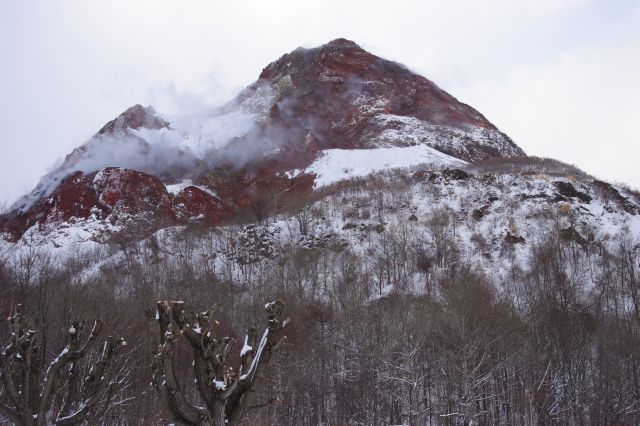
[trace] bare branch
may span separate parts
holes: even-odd
[[[282,331],[286,322],[281,319],[284,303],[280,300],[265,305],[268,319],[267,326],[258,343],[255,326],[249,329],[240,354],[240,366],[229,365],[230,354],[236,340],[228,337],[218,338],[212,332],[214,327],[213,310],[198,315],[186,312],[184,301],[160,301],[157,306],[160,337],[160,345],[154,360],[154,384],[160,395],[164,408],[174,421],[190,424],[203,424],[206,420],[215,425],[234,425],[247,408],[243,402],[243,395],[247,392],[284,339]],[[188,403],[175,377],[173,347],[179,335],[184,335],[193,350],[193,366],[197,391],[206,405],[206,411]],[[173,331],[175,325],[178,332]]]

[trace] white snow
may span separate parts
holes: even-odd
[[[185,188],[189,186],[195,187],[207,193],[212,196],[217,198],[218,196],[216,192],[205,186],[201,185],[194,185],[191,179],[186,179],[176,184],[166,185],[167,190],[171,195],[176,195]]]
[[[316,188],[326,186],[342,180],[358,177],[363,177],[376,172],[388,169],[413,167],[422,164],[429,164],[439,166],[462,167],[468,163],[445,154],[426,145],[417,145],[415,146],[349,150],[337,149],[331,149],[323,151],[322,155],[303,171],[307,173],[313,173],[317,175]],[[299,170],[294,174],[300,174]]]
[[[167,191],[171,194],[175,195],[177,194],[185,188],[192,185],[192,180],[190,179],[186,179],[181,182],[175,184],[167,185],[166,186]]]
[[[251,365],[246,374],[244,374],[240,377],[240,381],[249,378],[250,383],[253,379],[255,372],[256,365],[260,362],[260,358],[265,346],[267,342],[269,329],[267,328],[264,332],[260,341],[254,358],[252,361]]]
[[[243,348],[242,347],[240,355],[242,357],[254,348],[248,345],[248,336],[245,336]]]

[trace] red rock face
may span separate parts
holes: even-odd
[[[108,211],[110,216],[121,215],[134,215],[145,214],[155,222],[170,222],[172,218],[171,200],[164,184],[156,177],[138,171],[114,167],[104,169],[96,175],[93,181],[93,187],[99,196],[98,204]]]
[[[120,239],[142,237],[162,227],[195,221],[214,226],[230,216],[231,212],[219,199],[196,187],[187,187],[172,199],[165,186],[157,177],[138,171],[120,168],[106,168],[94,176],[76,172],[64,179],[50,196],[36,203],[24,213],[7,215],[0,218],[0,229],[11,234],[16,241],[33,225],[53,225],[73,219],[86,219],[90,217],[94,219],[111,225],[113,236]]]
[[[184,223],[193,222],[199,222],[208,225],[217,225],[224,219],[228,218],[232,213],[231,209],[227,208],[219,198],[195,186],[188,186],[180,191],[172,200],[172,206],[177,220]]]
[[[267,66],[262,72],[258,81],[238,97],[240,103],[267,85],[273,88],[277,101],[269,113],[270,120],[265,126],[265,133],[273,126],[301,129],[305,135],[310,132],[317,142],[319,149],[338,148],[350,149],[376,147],[376,137],[386,130],[399,130],[401,123],[392,119],[381,122],[377,117],[381,115],[396,116],[419,120],[433,126],[443,126],[464,131],[471,129],[487,132],[481,144],[471,136],[455,144],[445,143],[453,136],[444,129],[438,138],[445,142],[429,141],[430,146],[467,161],[473,161],[490,157],[524,155],[523,151],[476,110],[460,102],[427,79],[414,73],[400,64],[380,58],[365,51],[352,41],[339,39],[317,48],[309,49],[299,48]],[[302,142],[300,138],[295,142],[286,144],[287,148]]]
[[[73,217],[81,218],[90,216],[92,209],[97,206],[98,198],[91,184],[93,179],[81,172],[76,172],[63,180],[61,184],[50,199],[53,207],[46,221],[66,221]]]
[[[85,218],[90,216],[92,210],[98,203],[98,198],[92,186],[92,179],[83,173],[78,171],[63,179],[58,187],[49,197],[42,199],[26,212],[22,214],[8,215],[0,218],[0,229],[10,233],[16,239],[20,237],[24,231],[37,223],[63,222],[73,218]]]
[[[474,109],[461,103],[427,79],[411,72],[402,65],[382,59],[367,52],[351,41],[339,39],[315,49],[298,49],[266,67],[257,82],[266,80],[275,82],[289,75],[294,88],[280,107],[284,116],[310,119],[313,115],[324,132],[323,140],[332,145],[326,147],[355,147],[348,144],[358,141],[357,128],[350,134],[344,134],[340,126],[331,126],[332,123],[358,121],[363,112],[352,108],[360,104],[357,98],[364,96],[387,101],[379,108],[386,113],[412,116],[437,124],[459,127],[469,124],[491,129],[497,129]]]

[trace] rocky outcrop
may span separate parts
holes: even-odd
[[[240,104],[256,105],[254,98],[265,91],[265,87],[270,88],[271,98],[266,127],[278,125],[308,130],[318,142],[321,149],[336,148],[368,148],[384,146],[406,146],[424,143],[455,157],[468,161],[494,157],[521,156],[525,153],[475,109],[458,101],[435,84],[398,63],[382,59],[364,50],[353,41],[337,39],[322,46],[310,49],[299,48],[268,65],[262,72],[258,81],[242,93],[236,101]]]
[[[557,181],[553,183],[557,192],[557,201],[563,201],[569,198],[577,199],[584,203],[589,203],[592,198],[585,193],[577,190],[574,185],[569,182],[563,181]]]
[[[63,179],[55,190],[49,197],[41,199],[25,212],[11,212],[6,215],[0,216],[0,229],[10,234],[14,239],[18,239],[26,230],[37,224],[45,224],[55,222],[64,222],[74,217],[85,218],[90,216],[98,204],[98,197],[93,187],[91,177],[81,172],[76,172]]]
[[[200,188],[193,186],[187,186],[178,193],[172,200],[172,205],[177,220],[187,223],[190,222],[198,222],[209,225],[214,225],[218,224],[224,219],[229,216],[231,212],[218,197]]]
[[[130,232],[144,235],[164,225],[172,224],[176,222],[174,213],[172,209],[171,198],[164,185],[158,178],[138,171],[119,168],[106,168],[98,173],[93,180],[93,186],[98,198],[98,205],[105,212],[104,219],[108,222],[118,227],[124,233]]]
[[[139,104],[137,104],[129,108],[116,118],[106,124],[99,130],[98,134],[105,134],[110,133],[123,132],[128,129],[132,129],[136,130],[141,128],[154,129],[169,128],[169,123],[157,115],[152,106],[145,107]]]
[[[25,230],[35,225],[39,226],[44,230],[53,228],[57,224],[80,219],[89,219],[108,226],[97,227],[95,237],[107,242],[111,236],[136,238],[144,236],[164,226],[195,222],[211,225],[216,225],[229,217],[230,212],[217,197],[195,187],[187,187],[173,197],[168,193],[165,185],[157,177],[134,170],[111,167],[91,175],[77,172],[65,178],[54,192],[47,198],[35,204],[24,213],[7,215],[0,217],[0,227],[15,239],[19,238]],[[105,229],[114,235],[104,235]]]

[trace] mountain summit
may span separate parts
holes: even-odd
[[[257,82],[240,95],[240,101],[266,86],[272,88],[274,97],[270,114],[274,121],[310,130],[322,149],[335,148],[350,149],[425,144],[468,162],[491,157],[521,156],[525,153],[476,110],[460,102],[427,79],[412,72],[403,65],[380,58],[365,51],[352,41],[337,39],[319,47],[310,49],[299,48],[268,65],[262,72]]]
[[[265,67],[257,80],[230,102],[207,115],[168,115],[157,112],[151,107],[135,105],[107,124],[89,140],[69,154],[61,166],[44,176],[36,188],[20,199],[0,221],[0,229],[19,239],[30,227],[42,232],[81,223],[89,238],[109,239],[115,235],[131,236],[133,228],[143,235],[164,226],[194,222],[214,225],[230,220],[271,201],[275,194],[284,194],[281,201],[343,179],[364,175],[379,170],[428,163],[449,166],[495,157],[523,156],[524,152],[475,109],[460,102],[427,79],[412,72],[403,65],[377,57],[347,39],[337,39],[316,48],[298,48]]]

